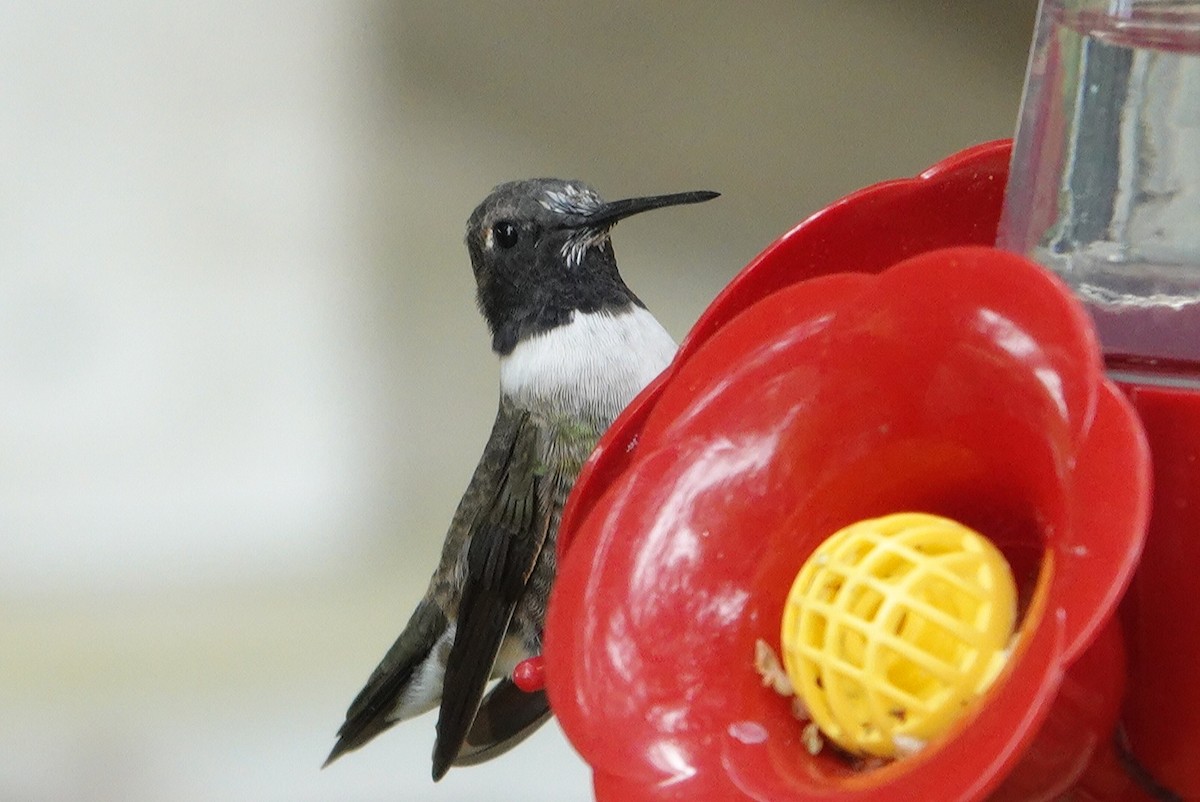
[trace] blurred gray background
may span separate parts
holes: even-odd
[[[554,726],[498,762],[429,781],[433,715],[400,727],[320,773],[345,708],[403,623],[434,565],[446,523],[480,451],[494,414],[498,372],[474,298],[462,233],[467,214],[496,182],[538,174],[587,179],[609,198],[704,188],[725,193],[715,203],[648,214],[620,225],[614,242],[626,279],[677,338],[744,263],[795,223],[843,194],[877,181],[911,174],[965,145],[1012,134],[1035,1],[840,0],[736,3],[519,2],[3,4],[0,21],[0,800],[587,800],[588,772]]]

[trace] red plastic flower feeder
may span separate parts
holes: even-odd
[[[1023,258],[979,246],[994,239],[1008,150],[996,142],[967,151],[915,178],[864,189],[810,218],[764,252],[735,279],[697,323],[672,366],[640,396],[605,436],[576,486],[559,531],[560,567],[546,626],[546,688],[567,736],[593,768],[597,797],[610,800],[718,799],[823,800],[959,799],[1048,799],[1073,785],[1114,731],[1124,673],[1122,640],[1111,616],[1140,554],[1149,501],[1149,456],[1137,418],[1104,373],[1089,319],[1059,280]],[[901,511],[920,511],[952,518],[985,535],[1007,559],[1017,586],[1018,628],[1005,669],[963,719],[916,754],[868,768],[827,747],[812,755],[786,700],[764,686],[752,663],[756,640],[779,648],[779,621],[795,573],[827,536],[855,521]]]

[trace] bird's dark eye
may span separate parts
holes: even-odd
[[[516,245],[518,238],[518,229],[511,221],[500,221],[493,226],[493,234],[495,242],[503,249],[509,249]]]

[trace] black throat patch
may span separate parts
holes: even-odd
[[[645,306],[620,278],[610,242],[606,238],[582,250],[580,261],[568,263],[561,246],[537,248],[531,263],[518,270],[498,272],[478,286],[478,303],[491,331],[493,351],[506,356],[524,339],[541,334],[570,322],[575,311],[590,313],[605,311],[616,313],[628,310],[632,305]]]

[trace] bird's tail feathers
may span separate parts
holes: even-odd
[[[454,636],[453,629],[448,627],[446,617],[439,607],[431,603],[421,602],[405,629],[387,653],[349,707],[344,722],[338,731],[338,740],[321,768],[327,766],[342,755],[362,746],[399,721],[433,708],[440,700],[441,677],[446,655]]]

